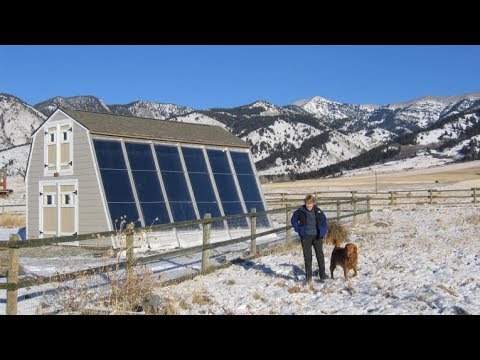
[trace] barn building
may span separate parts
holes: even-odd
[[[26,175],[27,207],[27,238],[33,238],[92,233],[119,229],[121,221],[132,222],[139,227],[203,218],[206,212],[215,217],[249,212],[252,207],[261,212],[266,209],[264,197],[248,144],[221,127],[65,109],[59,107],[33,135]],[[227,232],[249,226],[249,218],[222,222],[211,225]],[[268,218],[263,217],[257,226],[270,226]]]

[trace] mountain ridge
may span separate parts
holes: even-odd
[[[386,105],[356,104],[341,103],[318,96],[296,101],[292,105],[278,106],[264,99],[233,108],[215,108],[199,110],[179,105],[138,100],[125,104],[107,104],[95,96],[55,97],[31,106],[16,96],[0,93],[0,151],[7,151],[21,145],[29,144],[31,133],[59,106],[73,109],[106,113],[221,126],[251,144],[254,161],[259,164],[259,175],[309,174],[325,167],[353,159],[375,148],[389,144],[397,138],[411,134],[418,134],[417,140],[425,146],[425,138],[434,143],[450,141],[461,138],[467,141],[470,133],[475,141],[474,129],[478,116],[476,112],[480,107],[480,94],[471,93],[446,97],[426,96],[405,102]],[[464,157],[463,148],[455,153],[448,153],[453,161]],[[446,121],[441,130],[433,132],[428,128]],[[458,121],[462,114],[473,114],[473,119]],[[11,161],[14,157],[7,157],[12,171],[19,173],[21,166],[11,167]],[[422,131],[431,131],[427,133],[420,139]],[[19,162],[25,161],[20,155]]]

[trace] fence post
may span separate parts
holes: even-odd
[[[357,198],[355,198],[357,197],[353,198],[353,224],[356,224],[356,220],[357,206]]]
[[[394,192],[392,191],[390,191],[391,205],[392,207],[394,204]]]
[[[132,278],[132,268],[134,257],[133,245],[134,243],[134,223],[129,223],[127,226],[125,231],[126,235],[126,280],[127,284],[129,284]]]
[[[356,192],[358,191],[351,191],[352,202],[353,200],[354,199],[356,198]]]
[[[287,227],[290,223],[291,216],[290,213],[290,209],[288,205],[289,204],[285,204],[286,210],[286,225]],[[286,242],[288,245],[291,241],[291,232],[292,232],[291,228],[290,228],[286,230]]]
[[[251,236],[252,236],[251,240],[251,244],[250,255],[256,255],[257,251],[256,244],[256,227],[257,219],[256,212],[256,208],[252,208],[251,211],[252,215],[251,216]]]
[[[429,203],[432,204],[433,200],[433,198],[432,189],[430,189],[428,190],[429,194]]]
[[[472,193],[473,199],[473,203],[476,204],[476,188],[472,188],[473,194]]]
[[[17,315],[17,304],[18,290],[16,287],[18,283],[19,267],[19,251],[17,242],[19,238],[18,234],[11,234],[9,238],[11,242],[9,245],[9,262],[7,280],[7,285],[15,287],[13,288],[15,289],[7,288],[7,308],[6,315]]]
[[[205,272],[209,267],[209,259],[210,253],[209,249],[206,249],[206,246],[208,246],[210,242],[210,231],[211,223],[209,222],[204,222],[203,225],[203,239],[202,260],[202,272]],[[204,216],[204,220],[209,220],[211,218],[211,214],[207,212]]]
[[[341,219],[340,218],[341,208],[340,200],[337,200],[336,209],[337,207],[337,220]]]
[[[368,196],[366,197],[367,207],[367,212],[368,210],[367,217],[367,218],[370,223],[371,219],[370,210],[371,210],[370,205],[370,196]]]

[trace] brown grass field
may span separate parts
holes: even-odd
[[[463,188],[468,189],[474,187],[480,187],[480,161],[473,161],[469,162],[427,168],[392,171],[387,171],[377,170],[377,187],[378,191],[387,191],[395,189],[404,189],[455,188],[459,189]],[[375,191],[375,174],[373,170],[371,172],[351,175],[334,178],[301,180],[298,181],[262,184],[263,193],[274,193],[278,192],[295,193],[301,194],[324,190],[352,190]]]

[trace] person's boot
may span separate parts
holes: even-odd
[[[325,273],[319,275],[320,281],[320,282],[324,283],[323,282],[328,279],[328,275]]]

